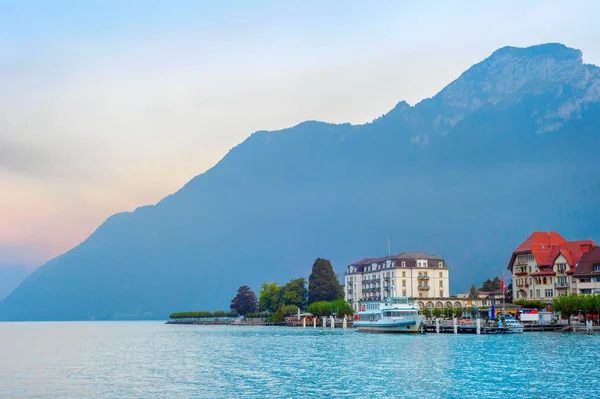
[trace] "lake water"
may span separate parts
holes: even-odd
[[[268,327],[200,326],[166,325],[159,322],[83,322],[79,323],[0,323],[0,398],[301,398],[306,397],[415,398],[469,398],[524,397],[531,398],[600,397],[600,335],[589,336],[560,333],[533,333],[485,336],[440,334],[396,335],[359,333],[354,330]]]

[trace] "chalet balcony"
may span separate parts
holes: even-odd
[[[419,285],[418,288],[419,291],[428,291],[430,288],[430,286],[428,285]]]
[[[519,272],[515,273],[515,276],[526,276],[529,274],[526,272]]]
[[[569,287],[569,286],[568,282],[556,282],[555,285],[556,288],[563,288],[565,289]]]

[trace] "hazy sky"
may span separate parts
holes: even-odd
[[[0,263],[17,260],[34,266],[77,245],[111,214],[154,203],[216,163],[230,149],[254,131],[280,129],[307,120],[365,123],[388,111],[401,99],[413,104],[436,93],[472,65],[504,45],[525,46],[555,41],[583,50],[585,63],[600,64],[600,1],[526,1],[286,1],[48,1],[0,1],[0,251]]]

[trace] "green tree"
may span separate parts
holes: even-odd
[[[479,296],[479,291],[474,283],[473,285],[472,283],[468,296],[469,299],[477,299]]]
[[[430,317],[432,316],[432,312],[430,308],[425,307],[420,311],[422,315],[426,317]]]
[[[434,308],[432,311],[432,315],[436,317],[441,317],[444,313],[443,309],[439,308]]]
[[[453,313],[453,308],[450,306],[446,306],[443,311],[444,311],[445,318],[446,317],[450,318],[449,319],[453,317],[454,311]]]
[[[335,314],[339,316],[346,315],[353,315],[354,311],[351,305],[342,299],[338,300],[330,301],[320,301],[314,302],[309,305],[307,310],[314,315],[321,316],[327,316]]]
[[[581,308],[581,303],[580,296],[573,294],[570,295],[562,296],[553,299],[553,307],[555,311],[561,312],[561,316],[566,316],[570,326],[570,316],[578,313]]]
[[[313,263],[312,271],[309,277],[309,290],[308,303],[311,303],[319,301],[330,301],[338,299],[343,299],[343,288],[337,276],[334,271],[330,261],[326,259],[319,258]]]
[[[298,307],[302,309],[306,308],[306,304],[308,299],[308,291],[305,278],[301,278],[293,279],[288,282],[281,290],[281,305],[293,305]]]
[[[484,282],[481,289],[485,292],[490,292],[498,290],[501,288],[501,279],[497,276],[492,280],[489,279],[485,281]]]
[[[544,309],[548,306],[547,305],[546,303],[539,300],[518,299],[520,300],[513,301],[515,302],[513,303],[521,306],[525,308],[538,309]]]
[[[297,314],[299,308],[297,306],[293,305],[281,305],[273,315],[272,320],[274,322],[283,322],[287,316],[292,316],[296,314]]]
[[[312,313],[313,315],[320,316],[325,316],[330,314],[329,309],[329,303],[326,301],[317,301],[310,304],[307,309],[309,313]]]
[[[282,287],[279,287],[277,283],[273,281],[273,283],[263,283],[259,292],[259,307],[261,311],[266,312],[273,312],[277,310],[280,304]]]
[[[257,308],[257,299],[255,294],[249,286],[244,285],[239,288],[236,296],[232,300],[230,306],[231,309],[237,311],[239,314],[244,315],[248,313],[255,312]]]
[[[453,309],[453,316],[457,318],[461,317],[463,312],[463,308],[462,307],[458,307]]]

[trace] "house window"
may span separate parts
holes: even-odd
[[[402,290],[402,296],[406,296],[407,294],[406,295],[407,291],[406,290]]]
[[[440,297],[444,297],[444,291],[442,290],[440,290]]]
[[[594,267],[594,271],[596,272],[600,272],[600,264],[595,264]]]
[[[563,272],[563,274],[566,270],[566,264],[559,264],[557,265],[558,271],[559,272]]]
[[[541,295],[540,294],[540,290],[538,289],[536,289],[536,296],[538,299]]]
[[[548,297],[553,297],[553,290],[551,289],[546,289],[545,292],[545,296]]]
[[[440,268],[443,267],[443,263],[441,262],[440,261],[438,265]]]
[[[443,280],[440,280],[439,282],[439,286],[440,288],[443,287]]]
[[[402,287],[406,287],[406,280],[402,280]]]
[[[403,261],[401,264],[402,267],[405,267],[406,265],[407,264]]]
[[[406,273],[404,270],[402,273],[402,277],[406,277]]]
[[[443,278],[443,273],[441,272],[439,272],[439,278]]]
[[[419,293],[419,298],[422,298],[423,297],[422,293]]]

